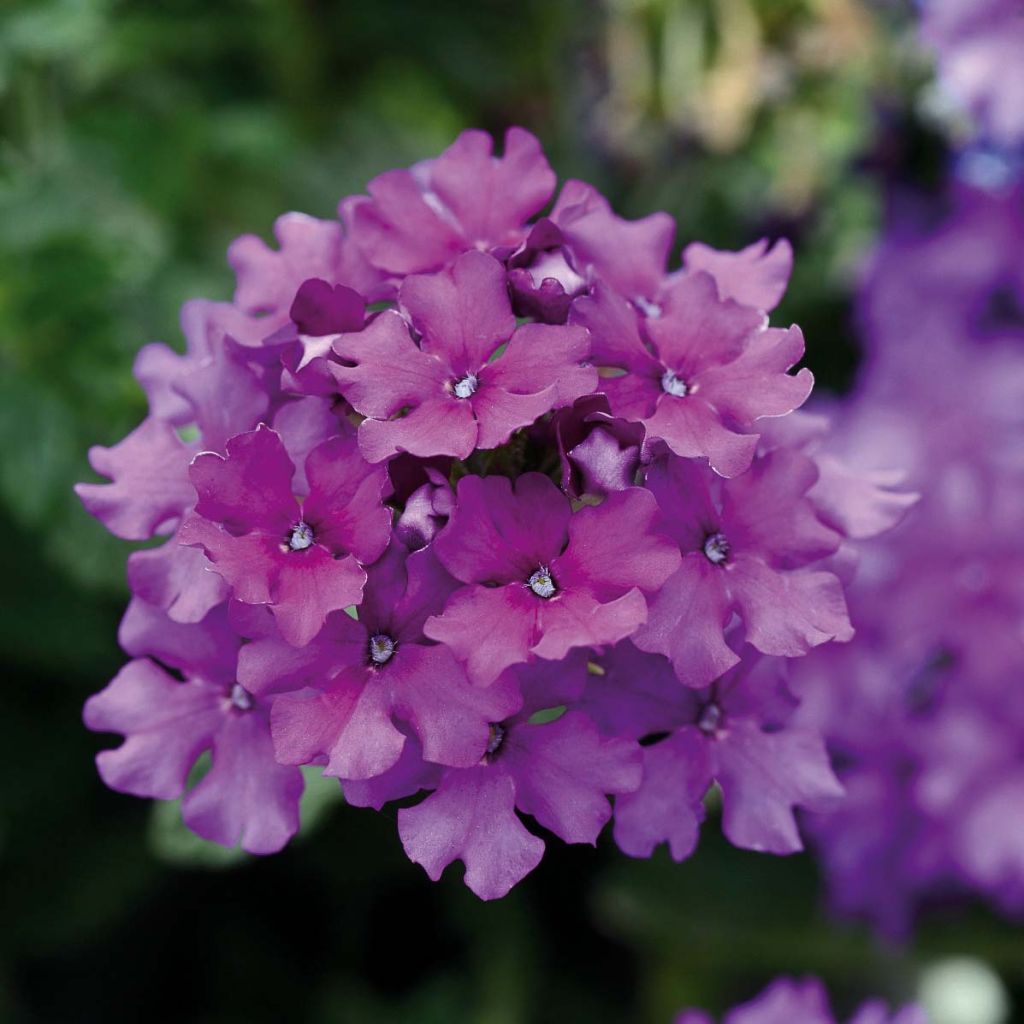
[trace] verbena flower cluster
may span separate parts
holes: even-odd
[[[836,908],[867,917],[889,934],[905,934],[920,904],[980,893],[1007,913],[1024,914],[1024,704],[1018,692],[1024,673],[1024,300],[1024,188],[991,194],[957,185],[941,218],[926,224],[894,223],[875,256],[860,297],[868,357],[856,392],[839,418],[829,443],[854,463],[904,468],[922,498],[898,528],[867,550],[850,596],[859,638],[845,650],[819,651],[795,667],[805,724],[825,730],[848,796],[839,810],[813,825]]]
[[[721,1024],[836,1024],[824,986],[815,978],[796,979],[779,978],[754,999],[730,1010],[722,1019]],[[882,1002],[872,1000],[862,1005],[848,1024],[926,1024],[927,1019],[923,1010],[912,1004],[892,1014]],[[701,1010],[690,1010],[680,1013],[674,1024],[714,1024],[713,1019]]]
[[[81,500],[114,534],[129,540],[168,539],[129,556],[132,597],[119,636],[132,661],[84,709],[87,726],[125,738],[97,758],[103,780],[127,794],[182,801],[183,821],[200,836],[260,854],[279,850],[297,830],[303,764],[338,778],[349,803],[376,808],[399,800],[398,831],[408,856],[436,880],[451,861],[464,861],[466,884],[482,898],[498,898],[539,863],[546,845],[535,825],[568,843],[592,843],[614,813],[614,839],[628,855],[647,856],[663,841],[677,860],[694,850],[709,786],[721,788],[725,834],[739,846],[782,854],[801,848],[794,811],[828,809],[841,794],[818,729],[797,722],[784,662],[852,634],[844,594],[852,539],[873,535],[897,522],[911,498],[826,453],[827,421],[795,412],[813,387],[800,331],[768,324],[787,283],[792,255],[786,242],[724,253],[694,242],[670,272],[674,225],[665,213],[627,222],[590,185],[568,180],[545,216],[557,182],[535,138],[512,128],[498,157],[487,134],[468,130],[437,158],[379,175],[330,222],[290,213],[276,222],[277,249],[247,235],[229,248],[238,283],[233,302],[192,301],[183,308],[184,356],[159,343],[142,349],[134,369],[151,405],[146,420],[115,447],[92,449],[92,466],[110,482],[79,485]],[[195,782],[194,765],[209,750],[209,769]]]

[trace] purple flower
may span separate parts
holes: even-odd
[[[786,373],[804,354],[804,342],[798,327],[782,330],[766,327],[761,311],[719,298],[715,280],[703,271],[677,279],[667,294],[664,309],[658,317],[641,319],[629,303],[605,287],[597,286],[592,295],[576,300],[569,319],[591,330],[593,362],[602,370],[601,387],[610,400],[612,415],[643,423],[650,439],[662,438],[675,454],[690,458],[706,457],[716,471],[725,476],[735,476],[747,470],[757,446],[756,420],[789,413],[805,401],[814,382],[809,370],[801,369],[794,377]]]
[[[304,465],[310,492],[301,503],[296,500],[292,484],[295,468],[276,432],[262,425],[254,431],[233,437],[227,444],[227,457],[205,452],[194,458],[189,472],[199,498],[195,515],[180,530],[181,543],[202,547],[217,573],[228,583],[235,598],[248,604],[267,604],[287,642],[301,647],[317,635],[329,613],[359,602],[366,576],[363,566],[376,560],[388,543],[391,513],[380,503],[386,482],[385,470],[372,468],[362,461],[351,438],[340,436],[323,443],[309,454]]]
[[[813,978],[800,979],[778,978],[754,999],[730,1010],[722,1019],[722,1024],[837,1024],[830,1009],[827,993],[821,982]],[[883,1003],[874,1000],[863,1004],[848,1024],[926,1024],[924,1013],[918,1006],[909,1005],[891,1015]],[[675,1024],[713,1024],[713,1019],[701,1010],[687,1010],[676,1018]]]
[[[341,363],[331,366],[342,394],[366,419],[360,427],[360,446],[366,458],[375,463],[403,451],[422,457],[449,455],[465,459],[476,448],[490,449],[505,443],[516,429],[527,426],[543,414],[593,390],[597,379],[593,369],[583,365],[589,353],[588,336],[583,328],[528,324],[516,329],[501,267],[492,257],[474,251],[459,257],[449,271],[407,278],[400,289],[400,303],[420,341],[415,341],[405,318],[395,311],[382,313],[362,332],[340,336],[333,347]]]
[[[778,450],[758,459],[745,475],[724,481],[693,462],[669,456],[650,465],[646,480],[663,512],[667,528],[683,554],[681,566],[651,601],[649,616],[633,637],[641,649],[668,655],[684,683],[703,687],[736,663],[737,657],[723,637],[733,612],[741,618],[747,642],[766,654],[794,657],[832,639],[848,640],[852,635],[840,580],[814,564],[839,549],[840,536],[821,522],[806,495],[818,477],[812,461],[794,451]]]
[[[211,611],[200,624],[175,624],[156,609],[136,599],[130,605],[121,626],[120,639],[125,650],[134,657],[104,690],[87,700],[84,711],[85,724],[94,731],[119,733],[126,738],[120,747],[99,753],[96,761],[102,779],[113,789],[139,796],[168,800],[182,796],[183,821],[200,836],[228,846],[239,844],[250,853],[264,854],[278,851],[298,829],[298,800],[304,785],[298,768],[280,766],[274,759],[269,727],[269,691],[251,692],[236,682],[235,667],[240,639],[228,626],[226,605]],[[213,755],[209,771],[186,793],[188,775],[199,756],[207,749]],[[168,672],[168,667],[181,674],[181,680]]]
[[[703,798],[715,781],[722,790],[724,832],[733,845],[782,855],[803,849],[793,812],[798,807],[813,811],[831,810],[843,791],[831,770],[821,736],[811,728],[790,724],[795,703],[781,681],[779,664],[749,652],[739,666],[702,691],[681,686],[668,660],[640,652],[627,640],[596,660],[601,673],[590,676],[582,706],[606,733],[640,739],[669,732],[669,736],[643,747],[644,773],[640,789],[616,801],[615,838],[620,847],[631,856],[649,857],[659,843],[668,842],[672,858],[680,862],[693,852],[704,815]]]
[[[612,813],[606,794],[622,794],[636,788],[640,780],[640,750],[636,743],[622,738],[604,738],[583,712],[569,710],[552,722],[531,725],[530,717],[550,703],[567,701],[580,694],[586,673],[585,659],[572,655],[566,662],[549,665],[542,663],[514,671],[526,699],[522,712],[492,725],[485,756],[477,766],[461,770],[445,769],[434,792],[419,804],[399,810],[399,833],[409,859],[421,864],[432,879],[437,880],[446,866],[456,859],[464,861],[466,885],[482,899],[500,898],[540,862],[545,842],[527,830],[515,811],[528,815],[566,842],[593,844]]]
[[[446,644],[466,666],[471,679],[482,686],[491,683],[506,667],[527,661],[531,655],[558,662],[573,648],[613,643],[631,634],[646,617],[646,594],[657,590],[680,563],[675,547],[657,531],[658,510],[651,493],[636,487],[609,496],[600,506],[571,511],[569,502],[546,477],[529,472],[513,482],[503,477],[466,477],[459,481],[455,511],[433,544],[441,564],[464,585],[451,596],[442,614],[427,619],[425,634]]]
[[[423,636],[423,622],[458,584],[446,575],[429,548],[410,555],[401,545],[395,545],[369,570],[358,621],[343,613],[332,614],[318,637],[299,651],[271,633],[246,645],[240,659],[239,678],[246,686],[308,689],[278,699],[272,717],[275,749],[282,764],[304,764],[326,759],[325,774],[348,779],[367,779],[393,768],[406,742],[398,724],[414,732],[425,759],[466,768],[478,762],[487,748],[490,723],[516,712],[521,699],[512,679],[504,679],[487,689],[474,688],[448,648],[432,643]]]
[[[354,239],[371,264],[391,274],[405,275],[441,269],[467,250],[519,246],[528,234],[527,222],[548,201],[555,187],[555,177],[535,137],[519,127],[507,130],[503,156],[492,156],[492,138],[482,131],[465,131],[440,156],[409,168],[389,171],[373,179],[368,186],[369,197],[357,197],[344,202],[343,212],[352,225]]]

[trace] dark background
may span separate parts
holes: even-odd
[[[130,368],[136,348],[154,338],[178,344],[177,308],[188,297],[229,298],[233,284],[222,255],[231,238],[252,230],[268,238],[275,215],[291,208],[330,217],[338,199],[380,171],[438,153],[461,128],[524,125],[540,136],[559,175],[591,180],[629,217],[665,208],[679,219],[679,240],[738,247],[766,234],[787,234],[797,246],[797,272],[776,322],[800,322],[821,389],[847,388],[858,360],[851,301],[860,259],[879,231],[893,189],[934,190],[947,164],[942,134],[921,110],[930,71],[897,4],[784,0],[551,0],[334,3],[301,0],[130,3],[107,0],[9,1],[0,12],[0,618],[5,680],[0,698],[0,1021],[405,1022],[665,1022],[686,1003],[718,1009],[755,993],[774,973],[822,973],[845,1011],[870,992],[907,999],[927,966],[950,953],[980,957],[1020,988],[1023,971],[1016,932],[979,908],[935,907],[913,943],[898,949],[827,917],[811,857],[778,859],[731,849],[710,821],[698,856],[679,867],[661,850],[650,862],[629,861],[604,837],[596,850],[551,843],[542,866],[501,903],[482,904],[463,887],[457,866],[436,886],[403,857],[392,813],[349,809],[323,784],[312,788],[304,834],[279,856],[258,860],[195,841],[177,822],[175,804],[156,806],[104,790],[91,759],[106,742],[80,725],[80,704],[119,668],[115,629],[125,601],[124,563],[128,550],[78,508],[70,484],[88,477],[87,446],[114,443],[145,414]]]

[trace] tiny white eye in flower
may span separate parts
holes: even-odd
[[[661,381],[661,385],[663,392],[675,397],[685,397],[689,392],[689,387],[685,381],[670,370],[666,370],[662,376]]]
[[[499,723],[490,723],[489,728],[488,739],[486,749],[486,755],[490,757],[494,756],[503,744],[506,733],[506,727]]]
[[[233,684],[230,695],[230,700],[233,707],[239,710],[244,711],[251,710],[254,705],[254,701],[250,693],[237,682]]]
[[[293,551],[298,551],[307,549],[314,543],[314,536],[312,528],[303,521],[300,521],[292,530],[288,543],[289,548]]]
[[[718,532],[710,535],[704,540],[703,551],[708,560],[717,565],[724,563],[730,555],[730,545],[728,540],[723,533]]]
[[[469,373],[465,377],[458,381],[453,386],[453,392],[457,398],[464,399],[471,397],[475,392],[478,386],[478,379],[475,374]]]
[[[388,662],[395,653],[396,645],[394,640],[389,636],[385,634],[376,634],[371,637],[369,642],[370,658],[373,663],[378,665],[382,665]]]
[[[705,706],[697,723],[698,728],[703,732],[709,735],[714,735],[719,729],[721,725],[723,717],[723,713],[721,707],[716,703],[712,702]]]
[[[556,593],[557,589],[549,570],[542,566],[529,577],[527,584],[535,595],[544,599],[549,599]]]

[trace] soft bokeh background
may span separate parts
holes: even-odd
[[[5,678],[0,700],[0,1021],[403,1022],[666,1022],[685,1003],[719,1008],[750,996],[775,973],[822,973],[845,1011],[870,991],[900,1000],[924,992],[950,1011],[949,983],[969,1008],[937,1024],[996,1024],[982,989],[1002,990],[1024,1007],[1024,944],[1019,931],[977,907],[935,908],[909,947],[880,946],[865,930],[826,918],[811,858],[777,859],[731,849],[709,830],[696,858],[678,867],[661,851],[649,862],[630,861],[603,841],[596,850],[553,844],[541,867],[500,904],[481,904],[462,885],[455,868],[436,886],[403,856],[392,817],[345,807],[331,787],[311,786],[303,835],[282,854],[262,861],[203,845],[176,824],[176,809],[106,792],[90,760],[105,740],[83,730],[79,707],[120,665],[115,628],[125,600],[124,546],[80,510],[69,488],[87,473],[86,447],[116,441],[143,416],[142,396],[129,373],[136,348],[150,339],[178,342],[177,307],[188,297],[228,298],[233,284],[222,255],[230,239],[249,230],[268,236],[274,216],[290,208],[330,217],[339,198],[379,171],[437,153],[462,127],[522,124],[540,135],[559,174],[590,179],[629,217],[665,208],[679,219],[680,239],[736,247],[769,233],[794,239],[798,266],[779,320],[801,322],[820,387],[840,391],[848,385],[859,351],[850,307],[860,259],[876,237],[894,189],[932,190],[945,172],[951,124],[942,122],[906,12],[892,0],[382,0],[361,4],[316,0],[6,1],[0,4],[0,627]]]

